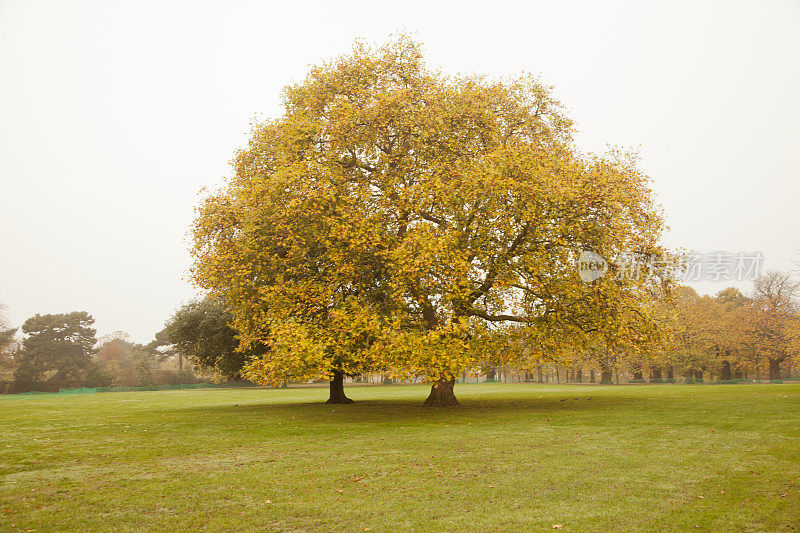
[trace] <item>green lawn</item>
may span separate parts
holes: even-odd
[[[292,389],[284,390],[232,389],[113,393],[68,397],[51,396],[0,398],[0,530],[111,530],[172,529],[232,530],[239,529],[356,531],[439,530],[574,530],[796,530],[800,528],[800,385],[715,385],[573,386],[475,384],[455,387],[462,407],[442,409],[420,408],[428,389],[423,386],[348,387],[348,393],[357,403],[344,406],[325,406],[326,389]]]

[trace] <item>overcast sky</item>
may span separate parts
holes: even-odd
[[[100,334],[123,329],[142,342],[151,339],[178,305],[196,294],[186,277],[190,263],[186,237],[200,189],[221,184],[235,148],[244,143],[251,118],[279,115],[282,86],[302,79],[310,65],[348,51],[355,37],[381,43],[394,31],[414,32],[423,43],[429,63],[445,72],[484,73],[495,77],[533,71],[552,86],[580,127],[580,146],[601,152],[607,144],[637,148],[671,225],[667,244],[691,250],[763,251],[766,267],[788,269],[800,246],[800,1],[703,2],[392,2],[382,7],[376,2],[144,2],[0,1],[0,301],[8,305],[7,316],[15,326],[34,314],[85,310],[93,314]],[[725,284],[704,283],[701,291],[719,291]]]

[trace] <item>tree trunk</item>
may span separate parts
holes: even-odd
[[[543,374],[541,365],[537,365],[538,383],[544,383]]]
[[[769,377],[770,381],[780,381],[780,365],[781,359],[769,358]]]
[[[652,367],[651,372],[650,382],[653,383],[660,383],[662,382],[662,378],[661,369],[657,367]]]
[[[441,380],[432,384],[431,392],[423,404],[424,407],[443,407],[458,406],[459,404],[453,392],[455,382],[454,378],[449,380]]]
[[[582,369],[579,368],[576,372],[575,380],[580,383],[582,383],[583,377],[582,373]]]
[[[493,368],[487,372],[487,377],[486,381],[489,382],[494,382],[496,378],[496,372]]]
[[[330,382],[330,386],[329,391],[330,391],[329,398],[326,403],[329,404],[350,404],[354,401],[346,397],[343,386],[344,382],[344,374],[338,370],[334,370],[334,374],[333,378]]]
[[[607,361],[601,361],[601,379],[600,384],[612,384],[613,380],[613,369],[611,365],[609,365]]]
[[[595,370],[593,369],[591,370],[590,371],[590,378],[589,383],[596,383],[595,374]]]
[[[720,379],[724,381],[733,380],[731,365],[729,361],[723,361],[720,374]]]
[[[667,377],[666,379],[674,382],[674,371],[672,367],[668,367],[670,368],[667,371]]]
[[[638,381],[643,381],[643,372],[641,368],[642,367],[636,367],[636,368],[633,375],[633,380]]]

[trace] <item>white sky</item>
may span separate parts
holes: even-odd
[[[243,144],[251,117],[278,115],[282,86],[302,79],[309,65],[348,51],[355,37],[381,42],[398,30],[413,32],[425,45],[428,62],[444,71],[508,75],[526,71],[540,74],[567,106],[582,132],[578,142],[587,150],[602,151],[607,144],[638,148],[671,224],[668,244],[690,250],[763,251],[766,267],[787,269],[800,244],[800,1],[715,2],[391,2],[382,7],[374,2],[144,2],[0,1],[0,301],[14,326],[35,314],[86,310],[95,316],[99,334],[123,329],[142,342],[149,340],[179,304],[196,294],[186,278],[189,261],[186,237],[200,189],[220,184],[235,148]],[[715,291],[726,285],[707,283],[700,290]]]

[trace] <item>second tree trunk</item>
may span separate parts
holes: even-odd
[[[423,404],[423,406],[428,407],[433,406],[437,407],[442,406],[455,406],[459,405],[453,391],[455,380],[456,379],[442,380],[433,383],[430,394]]]
[[[329,398],[326,403],[331,404],[346,404],[353,403],[353,400],[346,397],[343,386],[344,380],[344,373],[336,369],[334,372],[333,378],[330,382],[330,393]]]

